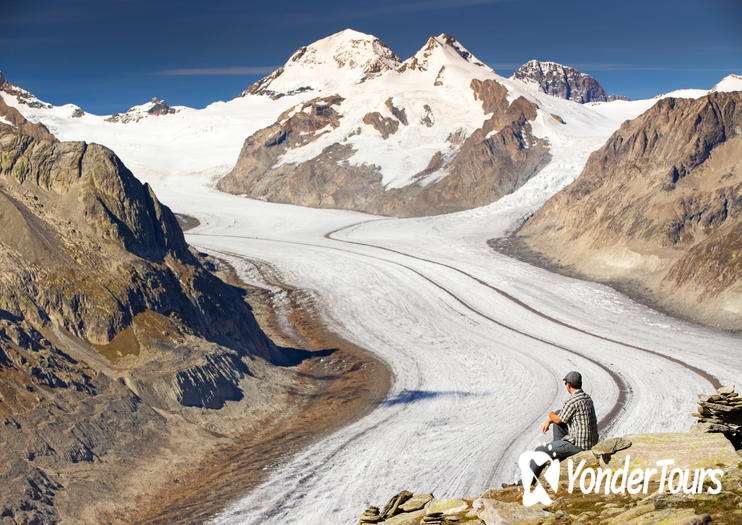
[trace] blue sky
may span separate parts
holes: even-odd
[[[6,78],[54,104],[73,102],[94,113],[113,113],[158,96],[170,103],[201,107],[216,100],[228,100],[282,63],[301,46],[348,27],[378,36],[404,60],[420,48],[431,34],[449,33],[500,74],[510,75],[517,66],[530,59],[552,60],[573,66],[596,77],[609,92],[640,99],[682,87],[709,88],[728,73],[742,73],[742,3],[738,0],[615,1],[437,0],[383,0],[356,2],[330,0],[269,2],[245,0],[238,2],[215,0],[166,2],[131,0],[0,0],[0,68]]]

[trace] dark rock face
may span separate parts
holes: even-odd
[[[385,139],[394,134],[398,130],[400,122],[393,118],[385,118],[378,112],[373,112],[365,115],[363,119],[363,123],[374,127],[379,132],[383,139]]]
[[[219,188],[225,191],[280,202],[317,207],[353,209],[378,214],[402,216],[415,216],[445,213],[488,204],[518,188],[543,167],[550,159],[547,142],[532,136],[530,123],[536,116],[537,107],[521,97],[509,104],[506,88],[492,80],[473,80],[470,86],[476,98],[482,102],[485,113],[495,113],[481,127],[465,139],[453,132],[450,141],[459,149],[452,158],[445,158],[440,151],[432,157],[427,168],[413,177],[417,180],[444,168],[449,174],[430,184],[414,183],[402,188],[384,189],[376,166],[352,165],[348,161],[355,152],[349,144],[336,143],[326,147],[320,155],[297,165],[287,164],[277,165],[278,159],[289,150],[309,143],[331,128],[337,128],[342,117],[335,108],[343,100],[338,96],[312,100],[281,115],[276,123],[246,139],[236,165],[230,173],[219,182]],[[378,112],[367,113],[360,124],[374,127],[384,139],[408,124],[406,111],[389,99],[384,103],[394,117],[384,117]],[[430,114],[425,125],[433,125],[432,109],[426,107]]]
[[[150,109],[147,110],[148,113],[154,115],[161,115],[172,114],[177,112],[175,109],[170,107],[164,100],[154,97],[151,101],[153,105]]]
[[[157,116],[177,113],[178,109],[172,108],[163,100],[154,96],[150,102],[151,106],[143,113],[135,107],[124,113],[115,113],[105,120],[108,122],[122,123],[137,122],[147,115],[153,115]],[[74,113],[73,116],[82,116],[84,113],[76,115]]]
[[[255,370],[295,361],[293,356],[277,348],[260,329],[241,293],[209,273],[190,250],[173,213],[158,201],[150,186],[141,184],[111,151],[101,145],[58,141],[43,126],[31,124],[0,100],[0,113],[14,125],[0,124],[0,352],[0,461],[10,467],[1,473],[0,510],[20,521],[54,523],[58,518],[57,500],[80,485],[70,473],[75,464],[126,461],[155,453],[154,443],[166,443],[170,432],[165,419],[154,408],[175,413],[189,407],[220,410],[229,402],[244,398]],[[89,481],[105,468],[89,467],[84,478]],[[80,509],[67,508],[65,516],[77,516]]]
[[[580,177],[572,184],[548,201],[523,227],[520,234],[539,250],[589,273],[588,268],[602,268],[605,276],[622,275],[640,280],[644,285],[692,315],[726,327],[740,328],[742,249],[740,238],[742,218],[742,93],[714,93],[696,100],[664,98],[637,119],[624,123],[602,148],[591,155]],[[634,261],[621,270],[599,261],[602,253],[620,253]],[[624,257],[614,255],[618,262]]]
[[[591,76],[580,72],[573,68],[552,62],[540,62],[536,60],[532,60],[521,66],[513,75],[512,78],[536,84],[547,94],[581,103],[594,102],[603,102],[617,100],[628,100],[627,98],[606,93],[602,86]]]

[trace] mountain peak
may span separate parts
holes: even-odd
[[[406,70],[419,70],[426,71],[432,68],[437,70],[441,67],[451,63],[464,62],[480,67],[487,68],[485,64],[480,61],[470,52],[453,36],[442,32],[440,35],[430,37],[422,48],[410,58],[405,61],[399,71],[402,72]]]
[[[724,78],[712,88],[711,92],[725,92],[742,91],[742,75],[730,74]]]
[[[340,84],[357,83],[388,70],[395,70],[401,62],[398,56],[377,37],[350,29],[346,29],[300,48],[294,52],[285,64],[270,75],[250,86],[241,96],[249,94],[265,94],[275,98],[311,90],[331,90]]]
[[[608,94],[598,82],[591,76],[580,72],[574,68],[554,62],[532,59],[521,66],[510,78],[537,85],[544,93],[580,103],[613,101],[619,99],[628,100],[624,97]]]

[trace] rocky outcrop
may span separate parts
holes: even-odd
[[[401,188],[384,188],[378,168],[374,165],[351,163],[355,149],[343,141],[332,143],[311,159],[293,163],[285,157],[292,151],[311,143],[340,125],[342,97],[324,97],[303,103],[282,114],[275,124],[256,133],[246,140],[234,169],[218,183],[218,187],[224,191],[280,202],[318,207],[351,209],[386,215],[413,216],[445,213],[488,204],[518,188],[543,167],[550,159],[547,141],[532,136],[530,123],[537,117],[537,106],[521,97],[509,103],[506,88],[493,80],[475,80],[470,85],[476,100],[481,101],[484,112],[490,114],[481,127],[467,137],[452,132],[450,143],[454,151],[435,153],[424,171],[412,175],[414,183]],[[358,125],[372,127],[385,139],[410,125],[405,109],[389,98],[384,105],[391,116],[383,116],[379,111],[367,113]],[[432,110],[427,106],[427,110],[425,126],[433,126]],[[432,181],[425,177],[441,174]]]
[[[602,86],[591,76],[580,72],[571,67],[552,62],[543,62],[536,60],[530,60],[519,68],[511,77],[526,82],[536,84],[544,93],[580,103],[597,102],[604,102],[616,100],[628,100],[627,98],[606,93]]]
[[[373,112],[365,115],[363,119],[363,123],[372,126],[379,132],[383,139],[387,139],[390,135],[394,134],[398,130],[400,122],[393,118],[385,118],[378,112]]]
[[[693,430],[705,432],[722,432],[735,437],[738,441],[742,442],[742,400],[734,389],[734,385],[727,385],[719,388],[716,394],[708,395],[700,394],[697,412],[691,415],[698,418]]]
[[[0,101],[0,114],[13,125],[0,124],[0,330],[0,461],[9,467],[1,472],[0,513],[15,523],[54,523],[61,518],[79,522],[87,503],[99,500],[136,461],[158,454],[184,427],[171,422],[168,415],[186,414],[193,425],[209,415],[204,410],[230,411],[229,403],[251,396],[250,402],[267,402],[257,390],[256,375],[270,376],[273,364],[296,363],[297,353],[277,348],[260,330],[241,292],[208,272],[188,246],[173,213],[158,201],[149,185],[141,184],[111,151],[99,145],[57,141],[43,126],[29,123]],[[227,430],[223,423],[211,421],[208,428]],[[87,464],[83,478],[76,477],[80,464]]]
[[[151,108],[147,109],[147,113],[154,115],[161,115],[172,114],[177,112],[177,110],[171,107],[162,99],[155,97],[151,100]]]
[[[371,504],[361,515],[358,524],[407,525],[468,523],[474,525],[558,523],[592,523],[610,525],[629,523],[671,523],[680,524],[731,523],[739,520],[739,504],[742,499],[742,471],[739,460],[740,456],[729,441],[720,434],[663,433],[629,435],[607,441],[630,443],[630,447],[597,456],[593,451],[600,448],[602,452],[615,448],[604,442],[561,462],[559,476],[554,486],[541,478],[540,483],[546,490],[552,503],[523,506],[524,489],[522,484],[503,485],[502,489],[490,488],[479,496],[458,498],[436,498],[429,494],[414,495],[408,491],[402,491],[391,497],[383,508]],[[654,469],[645,484],[640,484],[640,490],[632,493],[626,489],[625,477],[634,469]],[[610,482],[611,489],[595,488],[596,478],[605,481],[606,476],[596,475],[597,470],[618,477],[619,483]],[[584,475],[585,482],[578,476],[571,491],[569,487],[570,460],[577,473],[593,469],[592,475]],[[662,461],[673,460],[671,468],[676,469],[680,476],[670,470],[665,482],[661,484]],[[691,487],[703,471],[705,480],[701,490],[685,490],[681,486]],[[720,469],[716,474],[720,486],[717,494],[708,490],[717,487],[708,474],[709,469]],[[626,475],[621,469],[628,464]]]
[[[149,115],[158,116],[177,113],[178,110],[169,106],[165,101],[154,96],[150,102],[141,106],[135,106],[131,108],[125,113],[115,113],[105,119],[106,122],[119,123],[124,123],[137,122]],[[78,113],[76,109],[72,117],[81,117],[84,113]]]
[[[698,99],[663,99],[637,119],[624,123],[602,148],[592,154],[579,178],[551,199],[523,225],[517,236],[537,251],[591,278],[606,280],[616,279],[637,281],[652,293],[653,300],[674,312],[725,328],[742,329],[742,245],[739,240],[742,229],[742,172],[738,161],[742,156],[742,93],[713,93]]]

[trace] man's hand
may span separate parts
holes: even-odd
[[[546,434],[549,428],[551,423],[555,423],[558,424],[562,423],[562,421],[556,413],[552,412],[550,412],[549,417],[542,427],[542,434]]]

